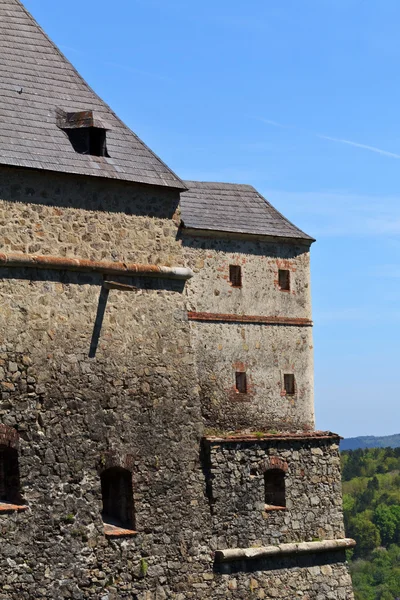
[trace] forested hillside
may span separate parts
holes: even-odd
[[[349,553],[356,600],[400,600],[400,448],[375,448],[363,450],[346,451],[342,453],[343,496],[346,533],[357,541],[357,548]]]
[[[376,437],[378,436],[365,436],[350,438],[346,438],[341,441],[340,447],[342,451],[347,450],[354,450],[360,448],[384,448],[391,447],[393,448],[400,447],[400,434],[393,434],[395,435]]]

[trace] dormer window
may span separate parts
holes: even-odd
[[[66,133],[73,148],[77,153],[85,155],[109,157],[107,150],[106,139],[107,128],[99,118],[95,118],[93,111],[85,111],[70,113],[58,110],[57,113],[57,126]]]
[[[106,130],[93,127],[83,127],[85,128],[70,129],[66,130],[69,139],[75,151],[80,154],[96,156],[108,156],[106,145]]]

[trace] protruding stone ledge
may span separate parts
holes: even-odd
[[[209,322],[239,323],[243,323],[265,325],[281,325],[303,327],[313,327],[313,322],[309,319],[303,318],[276,316],[266,316],[244,315],[233,314],[211,313],[188,311],[188,318],[190,321]]]
[[[134,530],[127,529],[117,526],[111,524],[105,523],[104,526],[104,532],[106,537],[113,538],[130,537],[135,536],[139,533]]]
[[[75,258],[12,253],[0,253],[0,267],[15,267],[78,271],[85,272],[96,272],[106,274],[113,274],[129,276],[143,276],[186,280],[192,277],[194,273],[190,268],[184,267],[171,267],[156,265],[147,265],[132,263],[97,261],[87,259]]]
[[[204,441],[211,443],[237,443],[248,442],[271,441],[288,441],[286,440],[301,441],[330,440],[339,442],[342,438],[338,434],[328,431],[303,431],[297,432],[283,431],[275,433],[263,432],[255,432],[237,431],[235,432],[228,432],[218,435],[214,435],[210,434],[203,437]]]
[[[6,514],[16,512],[24,512],[28,510],[28,506],[26,505],[18,505],[10,503],[1,502],[0,505],[0,514]]]
[[[329,540],[311,542],[291,543],[281,544],[274,546],[269,546],[253,548],[242,548],[219,550],[215,551],[215,560],[218,562],[226,562],[247,559],[257,559],[265,557],[270,557],[297,554],[315,553],[326,552],[341,549],[346,549],[353,548],[356,544],[355,540],[348,538],[343,539]]]

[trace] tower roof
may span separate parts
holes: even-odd
[[[188,190],[181,195],[181,204],[182,220],[186,228],[195,229],[290,238],[313,242],[314,239],[302,231],[289,221],[279,212],[253,187],[249,185],[207,182],[185,181]]]
[[[114,113],[89,86],[43,31],[19,0],[0,0],[0,164],[124,180],[181,189],[185,189],[185,185]],[[90,116],[90,125],[107,131],[106,135],[108,156],[96,156],[75,152],[66,131],[60,124],[60,114],[65,116],[68,122],[72,114]],[[83,120],[78,127],[86,126]]]

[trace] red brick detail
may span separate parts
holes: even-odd
[[[274,469],[278,469],[285,472],[285,474],[288,470],[288,466],[287,462],[276,456],[272,456],[268,458],[267,458],[264,463],[264,468],[265,470]]]
[[[138,532],[137,532],[133,530],[126,529],[116,526],[109,524],[104,524],[104,532],[107,537],[129,537],[137,535]]]
[[[247,323],[274,325],[311,326],[314,324],[311,320],[304,318],[296,318],[272,316],[264,316],[244,315],[230,314],[214,313],[198,312],[188,311],[188,319],[191,321],[216,322]]]
[[[6,446],[14,449],[18,449],[19,443],[19,435],[17,431],[13,428],[0,423],[0,446]]]
[[[286,511],[287,509],[286,507],[267,505],[267,504],[264,506],[264,510],[265,512],[280,511]]]
[[[17,505],[9,503],[0,503],[0,514],[2,514],[14,512],[23,512],[27,510],[28,510],[28,506],[24,505]]]
[[[134,465],[134,456],[130,454],[126,454],[120,455],[118,452],[110,450],[105,453],[101,458],[101,471],[107,470],[107,469],[115,467],[119,467],[127,470],[132,472]]]

